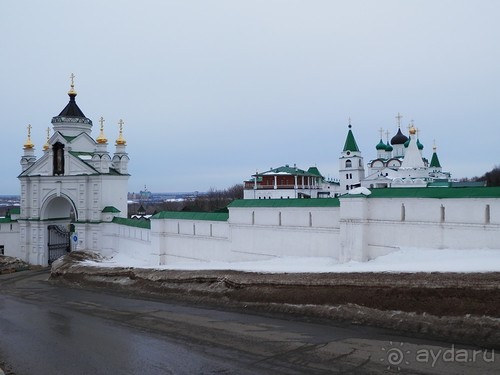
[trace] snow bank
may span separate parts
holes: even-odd
[[[500,251],[487,249],[467,250],[403,248],[390,254],[365,262],[354,262],[340,263],[333,258],[321,257],[277,257],[269,260],[245,262],[194,262],[178,263],[161,266],[152,266],[143,261],[135,254],[120,253],[109,259],[97,262],[93,261],[86,261],[85,264],[106,267],[129,267],[163,269],[180,270],[231,270],[251,272],[284,273],[317,273],[332,272],[336,273],[357,272],[500,272]]]
[[[353,195],[358,195],[360,194],[365,195],[367,196],[371,194],[371,191],[365,187],[358,187],[348,191],[348,194]]]

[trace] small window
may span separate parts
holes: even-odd
[[[441,216],[440,220],[442,223],[445,222],[445,207],[442,205],[441,204],[440,210]]]
[[[279,212],[279,220],[277,221],[279,221],[278,225],[281,226],[282,224],[282,214],[283,213]]]
[[[405,211],[405,206],[403,203],[401,206],[401,221],[405,221],[406,218],[405,215],[406,217],[405,213],[406,209]]]
[[[490,219],[491,221],[490,214],[490,206],[488,203],[485,208],[485,222],[486,224],[490,224]]]
[[[345,166],[347,168],[351,168],[352,166],[352,162],[349,158],[347,161],[346,159]]]

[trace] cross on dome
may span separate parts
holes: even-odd
[[[74,78],[76,78],[77,77],[73,74],[75,73],[71,73],[70,77],[69,77],[71,81],[70,88],[69,92],[67,93],[70,95],[75,95],[77,94],[75,90],[74,89]]]
[[[31,124],[28,124],[27,128],[28,132],[27,139],[24,145],[24,149],[31,149],[35,146],[34,145],[31,140],[31,131],[32,127]]]
[[[399,128],[401,127],[401,120],[403,117],[398,111],[398,115],[394,117],[397,119],[397,123]]]
[[[121,118],[118,123],[119,127],[119,135],[116,141],[116,145],[124,145],[126,144],[126,140],[123,137],[123,128],[124,122]]]
[[[107,143],[107,139],[104,134],[104,123],[105,121],[103,117],[101,116],[99,120],[100,124],[100,133],[96,140],[97,143],[103,144]]]

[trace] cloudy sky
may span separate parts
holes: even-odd
[[[151,192],[204,191],[212,187],[221,189],[243,181],[256,171],[293,163],[305,169],[315,164],[325,176],[338,177],[338,159],[347,134],[348,117],[352,118],[353,130],[366,162],[375,156],[380,127],[395,135],[397,112],[402,113],[403,130],[413,119],[425,147],[423,155],[430,159],[434,139],[443,168],[457,178],[481,175],[500,163],[500,47],[500,1],[459,1],[333,1],[254,0],[250,1],[89,0],[85,1],[3,1],[0,8],[1,61],[0,80],[3,151],[1,169],[0,194],[19,194],[19,162],[28,124],[32,124],[37,156],[41,155],[49,121],[67,105],[70,73],[76,74],[77,104],[94,123],[94,137],[98,134],[98,117],[104,116],[106,137],[116,139],[120,117],[125,121],[124,133],[131,161],[129,191],[138,191],[146,184]]]

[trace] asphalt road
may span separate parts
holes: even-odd
[[[0,357],[16,375],[71,374],[333,374],[339,373],[362,374],[408,373],[415,374],[500,374],[500,354],[481,348],[465,348],[458,345],[402,336],[390,331],[354,325],[347,326],[328,322],[308,322],[299,318],[253,314],[243,311],[226,311],[174,301],[151,299],[67,287],[49,282],[47,270],[0,275]]]

